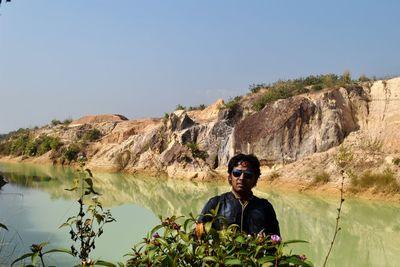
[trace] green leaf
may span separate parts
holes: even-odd
[[[64,253],[74,256],[71,251],[70,249],[58,248],[54,248],[56,249],[51,249],[43,253],[43,255],[50,253],[61,252],[59,253]]]
[[[78,189],[78,187],[74,187],[69,189],[64,189],[67,191],[74,191]]]
[[[214,217],[216,217],[218,215],[218,211],[219,209],[220,203],[218,202],[217,206],[213,209],[210,210],[211,215]]]
[[[0,228],[2,228],[8,231],[8,227],[7,229],[6,225],[0,223]]]
[[[207,222],[206,224],[205,222],[204,228],[206,233],[208,234],[210,231],[212,226],[212,222]]]
[[[38,257],[39,256],[39,252],[34,252],[36,253],[32,253],[31,258],[32,265],[35,265]]]
[[[167,241],[165,239],[161,238],[156,238],[156,240],[160,242],[161,245],[165,247],[169,247],[169,245]]]
[[[233,258],[229,258],[231,259],[225,259],[224,264],[227,266],[238,265],[242,265],[242,263],[239,259]]]
[[[150,234],[152,235],[158,230],[163,227],[165,226],[162,225],[158,225],[156,226],[151,230]]]
[[[205,257],[202,259],[204,263],[205,262],[218,262],[218,259],[214,256],[209,256]]]
[[[263,264],[269,262],[273,262],[275,261],[275,257],[273,256],[265,256],[263,257],[257,260],[259,261],[256,261],[260,264]]]
[[[293,243],[310,243],[308,241],[302,240],[289,240],[282,243],[285,245]]]
[[[64,223],[58,227],[61,228],[66,226],[70,226],[70,224],[68,223]]]
[[[288,263],[292,263],[296,265],[307,267],[311,267],[311,265],[310,265],[306,262],[299,259],[298,256],[292,255],[294,256],[291,256],[285,259]]]
[[[256,258],[262,248],[264,247],[262,246],[257,246],[255,253]]]
[[[17,262],[29,257],[30,257],[35,253],[29,253],[25,254],[21,256],[12,262],[11,265],[12,266]]]
[[[245,242],[245,238],[241,235],[239,236],[234,240],[237,242],[241,244],[244,244]]]
[[[86,178],[84,181],[91,187],[89,188],[93,188],[93,182],[91,178]]]
[[[86,170],[89,175],[89,176],[93,178],[93,175],[90,169],[86,168],[85,170]]]
[[[105,266],[112,267],[116,267],[118,266],[110,262],[101,260],[97,260],[94,264],[96,266]]]
[[[98,224],[100,224],[104,219],[104,217],[103,216],[99,214],[95,214],[96,219]]]
[[[179,234],[181,238],[184,242],[189,242],[190,240],[189,235],[182,231],[180,231]]]
[[[195,220],[191,218],[187,218],[189,219],[186,219],[183,226],[185,227],[183,227],[185,231],[187,231],[187,227],[189,223],[194,223],[195,221]]]

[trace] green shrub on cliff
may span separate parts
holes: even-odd
[[[29,134],[30,133],[23,133],[19,135],[18,135],[11,140],[10,147],[10,154],[12,154],[16,156],[20,156],[24,154],[28,143],[32,142],[31,138]]]
[[[191,150],[193,157],[198,158],[200,158],[204,160],[207,158],[208,158],[208,153],[205,151],[200,150],[198,144],[194,142],[191,142],[185,145]]]
[[[61,121],[57,119],[53,119],[50,124],[52,126],[56,126],[62,124],[62,122]]]
[[[313,179],[313,184],[324,184],[328,183],[330,179],[330,175],[326,172],[325,171],[321,171],[321,172],[316,173]]]
[[[62,154],[64,158],[70,162],[78,159],[78,155],[81,151],[81,147],[79,144],[75,143],[71,144],[64,150]]]
[[[188,109],[188,111],[199,110],[203,110],[207,107],[206,106],[205,104],[201,104],[197,106],[190,106]]]
[[[83,136],[83,140],[92,142],[97,140],[101,138],[102,135],[99,129],[93,128],[86,132]]]
[[[381,173],[377,172],[373,172],[369,170],[365,172],[360,175],[354,175],[356,174],[351,175],[351,190],[355,192],[359,192],[364,190],[371,189],[386,193],[400,193],[400,185],[397,181],[394,173],[390,169],[386,169]]]
[[[278,80],[277,82],[270,84],[263,83],[259,84],[254,84],[249,87],[251,93],[257,93],[262,89],[266,89],[266,92],[260,96],[253,104],[253,108],[259,112],[267,103],[273,102],[279,99],[284,99],[296,95],[304,93],[311,91],[318,91],[324,88],[339,86],[345,86],[354,85],[354,83],[351,79],[350,71],[345,71],[341,77],[335,74],[313,75],[308,76],[304,78],[293,79],[283,80]]]
[[[62,146],[62,143],[58,137],[53,137],[45,135],[45,136],[40,137],[38,141],[39,144],[37,149],[38,155],[42,155],[51,150],[56,151]]]
[[[176,111],[179,110],[186,110],[186,107],[180,104],[178,104],[175,109]]]
[[[237,96],[233,98],[232,98],[226,103],[225,104],[225,108],[233,110],[232,109],[238,108],[237,107],[239,106],[239,102],[241,98],[241,96]]]

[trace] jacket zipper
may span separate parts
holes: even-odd
[[[245,209],[248,204],[248,201],[245,201],[243,204],[241,200],[239,200],[240,203],[242,207],[241,214],[241,232],[243,232],[243,227],[244,211]]]

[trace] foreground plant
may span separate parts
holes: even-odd
[[[36,266],[37,262],[40,260],[41,265],[44,267],[46,266],[45,263],[44,257],[46,254],[58,252],[65,253],[72,255],[71,251],[66,249],[59,248],[55,249],[52,249],[45,251],[42,249],[50,243],[48,242],[42,242],[44,243],[36,244],[32,244],[30,250],[31,248],[31,252],[23,255],[18,258],[11,263],[11,267],[12,266],[18,262],[23,260],[27,258],[31,258],[31,264],[26,266]]]
[[[336,220],[335,227],[331,243],[323,264],[323,267],[325,267],[327,263],[334,244],[336,240],[338,234],[341,229],[340,225],[341,213],[344,200],[345,202],[344,195],[344,183],[345,175],[349,171],[349,167],[353,159],[353,153],[345,146],[341,145],[338,152],[335,157],[335,163],[340,172],[341,178],[341,182],[339,190],[340,190],[340,201],[339,206],[337,209],[337,215]]]
[[[84,169],[84,163],[82,160],[78,172],[78,178],[74,179],[74,187],[66,190],[69,191],[79,191],[79,197],[78,201],[79,205],[79,211],[77,215],[68,218],[60,227],[70,227],[69,235],[71,239],[79,244],[79,252],[73,244],[70,249],[57,248],[45,251],[42,249],[50,243],[46,242],[31,245],[31,252],[21,256],[12,262],[12,265],[28,258],[31,258],[31,264],[26,266],[37,266],[39,259],[42,267],[46,267],[44,257],[46,254],[58,252],[66,253],[79,258],[81,263],[77,266],[118,266],[114,264],[101,260],[93,260],[89,258],[90,253],[95,247],[95,240],[102,235],[104,224],[115,221],[111,214],[110,210],[104,210],[98,198],[100,194],[94,190],[93,175],[89,169]],[[91,204],[87,205],[86,198],[91,198]],[[7,229],[2,223],[0,227]],[[123,266],[122,262],[117,265]]]
[[[71,253],[75,256],[79,257],[82,266],[107,265],[109,263],[102,261],[95,261],[89,258],[90,253],[95,247],[95,240],[102,235],[104,225],[111,222],[115,221],[111,214],[110,210],[104,210],[98,198],[99,193],[94,190],[93,183],[93,175],[89,169],[84,169],[84,163],[81,163],[81,167],[79,171],[79,177],[74,180],[74,187],[66,190],[71,191],[78,191],[80,196],[78,200],[79,206],[79,211],[77,215],[68,218],[66,222],[59,227],[71,227],[69,232],[71,240],[79,243],[79,250],[77,250],[73,244],[71,247]],[[87,197],[91,197],[91,204],[87,205],[85,201]]]
[[[135,246],[132,253],[126,255],[132,256],[127,262],[127,266],[244,266],[313,266],[311,262],[307,260],[304,255],[291,255],[283,253],[283,248],[291,243],[307,242],[306,241],[294,240],[283,242],[279,236],[275,235],[270,236],[263,233],[256,235],[248,235],[241,231],[237,225],[231,225],[222,230],[218,231],[212,228],[212,222],[208,222],[204,224],[198,223],[195,216],[191,215],[183,221],[183,225],[178,223],[182,218],[173,217],[164,219],[160,217],[161,223],[152,229],[148,234],[144,241]]]

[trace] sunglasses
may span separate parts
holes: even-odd
[[[243,170],[234,169],[232,172],[232,175],[236,178],[238,178],[243,174],[244,179],[248,179],[249,180],[253,178],[254,177],[254,173],[250,171],[246,170],[243,171]]]

